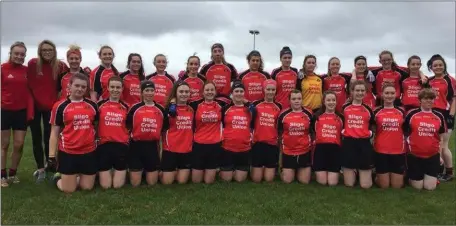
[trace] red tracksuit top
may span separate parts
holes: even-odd
[[[51,113],[50,124],[58,126],[62,129],[60,134],[59,145],[59,150],[69,154],[84,154],[92,152],[96,150],[95,129],[94,125],[96,121],[98,121],[99,116],[96,104],[88,99],[85,98],[80,101],[72,101],[69,99],[59,101],[54,105]]]
[[[229,98],[231,91],[231,82],[239,77],[237,71],[233,65],[229,63],[223,64],[216,64],[212,61],[203,66],[200,71],[200,72],[207,80],[212,81],[216,84],[216,91],[218,95],[222,95]]]
[[[344,116],[337,112],[333,113],[327,113],[325,112],[319,115],[314,115],[312,118],[312,129],[315,134],[315,138],[316,144],[334,144],[341,145],[341,132],[344,126]]]
[[[437,111],[433,110],[428,112],[424,112],[421,108],[417,108],[412,110],[408,112],[405,118],[403,126],[403,130],[407,137],[407,143],[409,148],[410,153],[418,157],[423,158],[428,158],[438,153],[440,148],[440,134],[448,132],[447,131],[445,120],[442,114]]]
[[[160,75],[156,72],[147,76],[146,75],[146,80],[149,80],[153,82],[155,86],[155,90],[154,101],[159,104],[163,107],[166,105],[166,101],[172,90],[175,81],[174,77],[166,72],[165,71],[165,75]]]
[[[37,72],[37,58],[32,58],[28,63],[27,81],[36,106],[37,110],[48,111],[52,110],[54,104],[58,99],[57,86],[58,82],[54,78],[52,72],[52,67],[49,63],[43,62],[41,73]],[[60,74],[68,71],[69,69],[65,63],[59,61],[59,69],[56,76]]]
[[[281,112],[278,119],[278,132],[281,137],[281,149],[284,154],[289,155],[301,155],[306,153],[310,151],[310,147],[312,142],[310,134],[310,130],[312,114],[311,110],[305,108],[301,111],[297,112],[293,112],[292,108],[289,108]]]
[[[186,82],[190,87],[190,96],[188,102],[192,102],[200,99],[203,98],[203,89],[206,79],[203,75],[199,74],[195,77],[189,77],[187,73],[186,73],[178,80]]]
[[[129,110],[126,121],[127,128],[130,130],[130,136],[132,140],[137,141],[159,141],[162,133],[165,113],[163,107],[160,105],[155,103],[153,106],[147,106],[143,101],[132,106]]]
[[[245,104],[242,106],[237,106],[232,103],[224,107],[222,115],[223,131],[223,137],[222,146],[225,150],[233,152],[243,152],[251,150],[251,124],[252,116],[248,108],[249,103]]]
[[[275,101],[277,101],[280,105],[281,103],[282,108],[285,109],[289,107],[289,96],[292,90],[294,90],[296,87],[298,76],[298,71],[296,68],[292,67],[291,66],[289,70],[283,70],[282,67],[277,67],[279,68],[274,69],[271,74],[271,78],[275,80],[277,83],[277,87]]]
[[[27,67],[23,65],[18,65],[9,62],[1,64],[1,110],[7,110],[14,111],[26,109],[28,108],[28,100],[30,96],[27,79]]]
[[[342,136],[353,138],[368,138],[372,136],[372,131],[370,130],[370,126],[375,124],[374,117],[372,110],[364,103],[360,105],[355,105],[351,103],[348,103],[343,106],[343,110],[342,114],[344,118],[344,128],[342,132]]]
[[[192,108],[194,112],[194,122],[195,120],[194,129],[194,142],[201,144],[214,144],[218,143],[222,141],[222,109],[224,105],[224,102],[215,100],[211,102],[207,102],[203,99],[200,99],[189,104]]]
[[[253,124],[252,129],[253,127],[253,143],[260,142],[276,146],[278,142],[277,122],[278,118],[282,108],[280,104],[276,102],[267,102],[263,100],[260,100],[253,103],[256,109],[252,122]]]
[[[98,108],[100,117],[98,125],[98,129],[99,145],[108,142],[116,142],[121,143],[128,144],[129,140],[129,135],[128,130],[126,126],[126,119],[128,111],[128,106],[121,101],[117,102],[111,101],[109,99],[105,99],[98,102]]]
[[[138,75],[131,74],[129,70],[119,74],[120,78],[122,78],[123,82],[123,90],[121,100],[125,103],[130,107],[137,103],[141,102],[140,95],[141,97],[141,92],[140,85],[141,81]]]
[[[167,150],[171,152],[180,153],[187,153],[191,152],[192,148],[193,140],[193,130],[194,114],[193,110],[190,106],[186,105],[176,106],[177,116],[172,117],[167,113],[168,109],[165,110],[165,121],[163,127],[165,132],[163,138],[163,150]]]
[[[267,72],[263,71],[258,71],[254,72],[249,69],[239,74],[239,78],[242,82],[245,88],[245,94],[244,96],[247,101],[252,102],[253,102],[264,99],[264,91],[263,82],[266,80],[271,78],[271,77]]]
[[[395,106],[392,108],[386,108],[383,106],[379,106],[374,112],[375,121],[376,129],[374,143],[374,147],[376,152],[384,154],[401,154],[405,153],[405,142],[403,128],[404,119],[405,113],[403,109],[399,107]]]

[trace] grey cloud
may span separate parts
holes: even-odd
[[[34,34],[49,30],[64,32],[72,31],[80,34],[89,33],[94,33],[98,35],[104,35],[110,32],[115,32],[128,35],[153,37],[165,33],[170,33],[178,31],[211,31],[223,24],[224,28],[230,26],[230,21],[226,19],[225,15],[220,13],[220,5],[204,3],[188,2],[151,3],[147,2],[136,3],[118,2],[48,2],[37,3],[11,2],[3,2],[1,9],[1,24],[2,42],[10,42],[21,37],[38,43],[42,38],[36,39]]]

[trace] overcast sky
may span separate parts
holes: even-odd
[[[261,33],[256,39],[256,47],[261,53],[265,61],[265,68],[269,71],[280,65],[279,52],[283,46],[289,46],[293,52],[293,66],[300,68],[305,55],[312,54],[317,56],[318,72],[327,71],[327,62],[330,57],[337,56],[342,60],[342,71],[352,71],[354,57],[358,55],[367,55],[369,65],[378,65],[378,53],[385,49],[392,51],[397,62],[404,66],[408,57],[414,54],[421,56],[424,64],[432,54],[438,53],[444,56],[448,64],[448,70],[453,76],[455,71],[455,2],[430,3],[408,2],[395,3],[341,2],[333,3],[299,2],[269,3],[251,2],[190,2],[150,3],[144,2],[132,3],[120,2],[116,3],[88,2],[51,2],[39,3],[1,2],[1,59],[3,63],[8,59],[9,46],[15,41],[24,41],[28,48],[27,61],[37,54],[37,44],[44,39],[50,39],[58,45],[58,58],[66,60],[65,52],[70,44],[77,44],[82,47],[83,65],[93,68],[99,64],[97,53],[99,47],[105,44],[112,46],[116,55],[114,63],[121,71],[125,69],[128,53],[133,52],[141,53],[148,74],[155,71],[152,62],[154,56],[159,53],[165,54],[169,59],[168,70],[172,75],[185,68],[186,58],[196,52],[201,58],[203,64],[210,60],[210,46],[216,41],[224,44],[226,60],[231,63],[240,71],[247,69],[246,55],[253,49],[253,37],[247,30],[258,29]],[[424,65],[422,69],[429,74]]]

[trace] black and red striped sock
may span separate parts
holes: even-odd
[[[1,178],[6,178],[7,177],[7,173],[6,168],[2,169],[1,170]]]
[[[449,175],[453,175],[453,167],[449,167],[451,168],[446,168],[445,170],[445,174]]]
[[[12,177],[16,175],[17,169],[13,169],[11,167],[9,170],[9,174],[8,172],[9,177]]]

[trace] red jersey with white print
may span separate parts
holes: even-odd
[[[342,107],[345,103],[348,97],[348,89],[350,82],[351,77],[347,75],[343,74],[329,76],[329,75],[326,74],[322,76],[323,84],[323,92],[330,90],[334,91],[336,94],[336,111],[341,112],[342,108]]]
[[[334,144],[341,145],[341,132],[344,126],[344,120],[342,115],[338,113],[327,113],[325,112],[319,115],[314,115],[312,119],[312,129],[315,134],[315,140],[317,144]]]
[[[1,110],[9,110],[13,111],[26,109],[27,107],[28,99],[30,94],[28,86],[27,77],[27,67],[23,65],[18,65],[8,62],[1,65]]]
[[[51,112],[50,123],[52,125],[59,126],[61,130],[58,148],[59,150],[69,154],[84,154],[92,152],[96,150],[95,129],[94,125],[99,116],[96,104],[87,98],[80,101],[72,101],[68,99],[56,102]]]
[[[115,76],[115,72],[112,65],[111,68],[105,68],[104,66],[100,65],[90,72],[90,89],[96,92],[100,98],[105,99],[109,98],[108,83],[109,79],[113,76]]]
[[[218,101],[207,102],[203,99],[192,102],[189,104],[192,108],[194,112],[194,122],[195,120],[194,129],[194,142],[201,144],[213,144],[218,143],[222,141],[222,109],[224,105],[224,102]]]
[[[289,107],[289,96],[292,90],[294,90],[296,87],[298,75],[298,71],[297,69],[292,67],[291,66],[289,70],[284,70],[282,69],[284,68],[281,67],[274,69],[271,74],[272,79],[274,79],[277,83],[277,87],[275,101],[276,101],[285,109]]]
[[[146,80],[149,80],[153,82],[155,86],[155,90],[154,101],[162,106],[166,106],[166,101],[172,90],[175,81],[174,77],[166,72],[165,71],[165,75],[160,75],[156,72],[146,77]]]
[[[437,91],[437,95],[434,104],[434,108],[436,108],[444,110],[449,110],[452,100],[455,95],[455,92],[453,84],[449,76],[447,75],[440,78],[438,78],[434,76],[430,77],[428,81],[431,87],[436,91]]]
[[[237,152],[243,152],[251,150],[251,121],[252,117],[247,104],[239,106],[231,104],[224,107],[222,115],[222,122],[224,127],[223,132],[223,136],[222,147],[228,151]]]
[[[384,154],[400,154],[405,153],[405,143],[403,129],[404,117],[405,113],[403,109],[399,107],[395,106],[391,108],[385,108],[384,106],[380,106],[374,111],[375,123],[376,127],[374,143],[374,147],[376,152]]]
[[[176,106],[177,116],[171,117],[170,115],[166,115],[164,125],[164,129],[165,133],[163,137],[163,150],[167,150],[171,152],[180,153],[187,153],[191,152],[192,148],[193,140],[193,124],[194,114],[193,110],[190,106],[186,105],[180,106]]]
[[[366,104],[357,105],[350,103],[348,103],[343,106],[344,128],[341,134],[346,137],[357,138],[367,138],[371,137],[372,133],[369,126],[374,125],[375,121],[374,120],[374,116],[372,111]]]
[[[195,77],[191,77],[186,73],[184,76],[179,79],[180,80],[185,82],[189,85],[190,89],[190,96],[188,101],[190,102],[198,100],[202,98],[203,96],[203,89],[206,78],[202,75],[199,74]]]
[[[380,97],[382,91],[382,88],[385,83],[393,83],[396,91],[396,98],[400,98],[401,94],[401,90],[402,74],[395,70],[384,70],[381,68],[378,69],[374,70],[371,70],[375,77],[375,81],[374,92],[375,93],[377,94],[377,98],[381,98]]]
[[[306,153],[310,151],[311,142],[310,129],[312,114],[310,110],[304,109],[298,112],[294,112],[290,107],[280,113],[278,120],[278,132],[281,137],[281,148],[284,154],[291,155],[301,155]]]
[[[140,86],[141,80],[139,76],[139,75],[132,74],[130,71],[122,72],[119,76],[122,78],[123,82],[123,90],[121,98],[121,100],[125,103],[130,107],[135,104],[139,102],[141,102],[141,91]]]
[[[137,141],[157,141],[160,139],[163,127],[164,115],[165,115],[164,110],[162,106],[155,103],[152,106],[146,105],[143,101],[132,106],[127,114],[127,118],[126,123],[127,127],[130,131],[131,135],[130,136],[132,140]]]
[[[242,82],[245,88],[245,94],[244,96],[247,101],[252,102],[264,99],[264,91],[263,82],[266,80],[271,78],[271,77],[267,72],[261,71],[256,71],[246,70],[239,75],[239,78]]]
[[[200,72],[207,80],[212,81],[216,84],[216,90],[217,94],[222,95],[229,97],[231,92],[231,82],[239,77],[237,71],[233,65],[229,63],[223,64],[216,64],[212,61],[202,67]]]
[[[58,76],[57,91],[58,92],[60,92],[60,95],[59,100],[62,100],[67,99],[67,98],[70,94],[70,89],[69,84],[73,73],[72,73],[68,71],[63,73]],[[79,73],[89,76],[86,73],[82,68],[80,68]],[[91,88],[89,87],[88,87],[86,88]]]
[[[268,102],[261,100],[253,103],[256,109],[255,113],[253,116],[253,143],[260,142],[272,145],[277,145],[278,137],[277,127],[277,123],[278,117],[282,109],[280,104],[275,102]]]
[[[363,103],[370,107],[372,109],[374,109],[376,104],[376,98],[373,92],[373,84],[368,82],[366,82],[367,86],[366,95],[363,99]],[[357,75],[357,80],[361,80],[365,81],[364,75],[360,76]]]
[[[430,111],[424,111],[420,108],[411,110],[406,116],[403,126],[403,130],[407,137],[407,143],[409,148],[410,153],[418,157],[427,158],[439,153],[440,145],[440,134],[447,132],[446,123],[445,123],[443,115],[437,111],[434,110]]]
[[[401,101],[404,106],[411,107],[415,108],[420,106],[420,103],[418,98],[418,94],[421,89],[422,89],[422,85],[420,84],[420,80],[422,80],[418,77],[406,77],[402,82],[402,101]]]
[[[128,144],[129,140],[129,135],[128,130],[126,127],[126,118],[128,111],[128,106],[121,101],[119,102],[111,101],[107,99],[98,102],[98,106],[99,112],[100,117],[98,125],[98,129],[99,145],[108,142],[116,142],[121,143]]]

